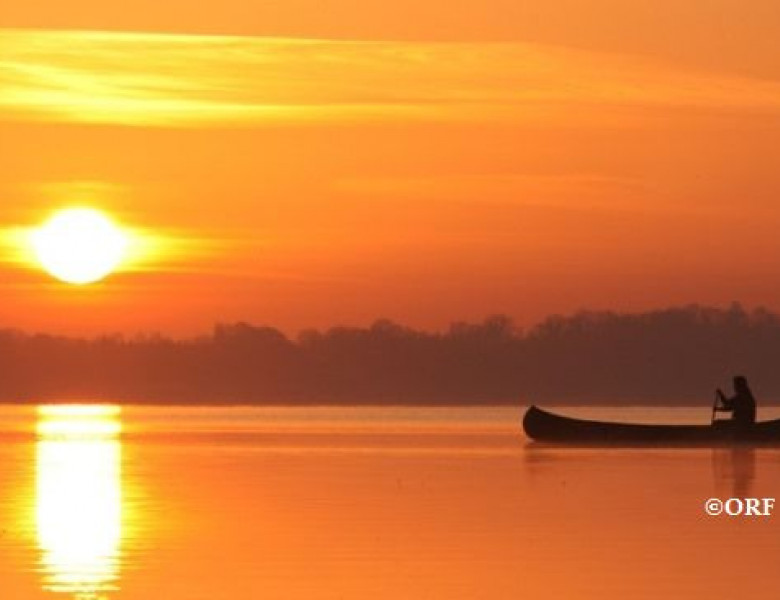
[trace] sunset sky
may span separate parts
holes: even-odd
[[[780,4],[773,0],[635,0],[467,0],[463,2],[315,0],[188,2],[182,0],[119,2],[40,0],[4,6],[0,15],[0,287],[0,327],[75,333],[159,331],[185,335],[208,330],[217,321],[245,320],[295,330],[339,324],[367,325],[379,316],[430,329],[502,312],[529,326],[550,313],[592,309],[637,310],[693,302],[722,305],[734,300],[780,309]],[[52,279],[19,248],[19,232],[42,223],[54,210],[79,205],[99,208],[144,242],[143,252],[102,283],[76,287]]]

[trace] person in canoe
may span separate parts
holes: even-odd
[[[747,379],[743,376],[736,376],[733,380],[735,394],[731,398],[726,397],[722,391],[718,388],[717,393],[721,406],[716,406],[715,410],[723,412],[728,412],[732,413],[732,417],[730,421],[737,427],[742,428],[748,428],[755,424],[756,418],[756,401],[748,385]]]

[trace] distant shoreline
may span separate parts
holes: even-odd
[[[147,405],[328,406],[521,406],[532,403],[542,406],[711,406],[716,387],[729,393],[734,375],[746,375],[760,405],[780,403],[780,315],[761,309],[747,311],[736,303],[725,310],[694,305],[639,313],[583,312],[568,316],[552,316],[528,331],[517,327],[508,316],[494,315],[479,323],[453,323],[445,333],[420,331],[383,319],[366,328],[337,326],[323,331],[307,330],[292,339],[273,327],[241,322],[216,326],[210,335],[180,341],[161,336],[80,338],[49,336],[0,328],[0,393],[12,403],[57,402],[71,398]]]
[[[674,404],[658,403],[586,403],[577,404],[560,402],[538,403],[462,403],[458,404],[448,403],[358,403],[351,402],[317,403],[258,403],[236,402],[217,403],[199,402],[174,402],[91,399],[86,398],[60,400],[46,399],[23,401],[0,401],[0,407],[4,406],[31,407],[51,405],[100,405],[126,407],[143,407],[230,408],[267,408],[271,409],[304,408],[382,408],[403,409],[426,408],[461,409],[469,408],[502,409],[515,408],[525,410],[533,404],[546,407],[571,409],[578,408],[598,409],[675,408],[710,410],[712,405],[687,403]],[[761,402],[759,407],[780,407],[780,401]]]

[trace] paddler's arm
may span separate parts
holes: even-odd
[[[716,391],[719,401],[721,402],[721,406],[715,408],[715,410],[726,411],[732,411],[733,409],[734,399],[730,399],[726,397],[720,389]]]

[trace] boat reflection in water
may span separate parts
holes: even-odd
[[[117,589],[119,556],[122,533],[121,450],[119,438],[121,427],[119,408],[114,406],[39,406],[37,428],[36,494],[36,520],[38,544],[42,553],[43,588],[47,591],[68,594],[80,600],[104,599],[108,592]]]
[[[731,448],[714,448],[712,453],[714,477],[720,492],[724,495],[743,498],[754,495],[753,484],[756,477],[756,449],[749,446],[736,446]]]

